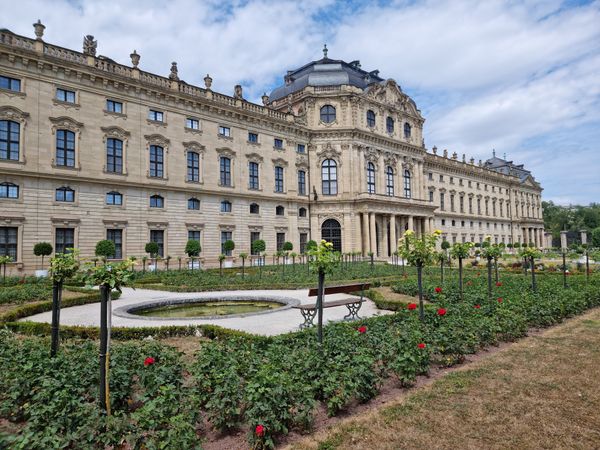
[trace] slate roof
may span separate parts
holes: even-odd
[[[495,156],[485,161],[485,167],[507,175],[511,175],[519,177],[519,178],[522,183],[526,181],[529,177],[533,178],[530,171],[525,169],[523,164],[517,165],[510,161]]]
[[[269,96],[270,101],[281,99],[292,93],[296,92],[307,86],[320,86],[351,85],[364,89],[374,83],[380,83],[385,80],[380,78],[378,69],[370,72],[362,70],[359,61],[353,61],[349,63],[341,60],[335,60],[325,57],[319,60],[311,62],[293,71],[289,71],[284,78],[285,84],[274,89]]]

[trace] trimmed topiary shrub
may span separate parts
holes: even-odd
[[[47,242],[39,242],[34,245],[33,251],[35,256],[41,256],[42,258],[42,268],[44,264],[44,257],[47,256],[51,255],[53,251],[53,248],[51,244]]]
[[[99,257],[108,258],[112,256],[115,256],[116,250],[114,242],[110,240],[101,240],[96,244],[95,251],[95,255]]]

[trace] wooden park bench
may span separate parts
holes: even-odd
[[[364,301],[364,291],[370,289],[370,284],[359,284],[339,286],[325,287],[324,289],[323,308],[328,308],[340,306],[347,306],[349,313],[344,318],[344,320],[355,320],[360,319],[358,313]],[[299,309],[304,319],[304,323],[300,324],[300,329],[306,328],[314,325],[313,321],[317,313],[317,306],[316,301],[314,303],[292,306],[296,309]],[[325,295],[343,293],[347,294],[360,291],[360,298],[355,296],[325,303]],[[311,288],[308,294],[309,297],[316,297],[318,294],[318,288]]]

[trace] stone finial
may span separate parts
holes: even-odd
[[[475,164],[475,160],[472,156],[469,161],[471,165],[474,165]]]
[[[448,158],[448,151],[449,150],[445,149],[443,151],[443,156],[444,158]]]
[[[45,27],[41,22],[39,18],[37,22],[33,24],[34,30],[36,37],[36,39],[41,41],[44,33]]]
[[[95,40],[93,35],[86,35],[85,37],[84,35],[83,46],[83,52],[85,55],[92,56],[96,56],[97,45],[97,41]]]
[[[478,162],[478,164],[480,167],[484,164],[482,164],[482,161],[481,158]]]
[[[456,152],[453,152],[452,157],[453,160],[457,160],[458,156]]]
[[[210,90],[211,88],[213,79],[211,78],[209,74],[207,74],[206,77],[204,77],[205,86],[207,90]]]
[[[324,44],[323,51],[323,59],[328,59],[328,51],[327,46],[328,45]]]
[[[138,54],[137,53],[135,49],[130,55],[131,60],[133,67],[137,69],[139,64],[140,59],[140,55]]]
[[[588,244],[587,243],[587,232],[586,230],[582,230],[580,231],[581,241],[582,245]]]
[[[177,63],[176,62],[172,62],[170,70],[169,79],[172,80],[177,81],[179,80],[178,73]]]
[[[561,232],[560,230],[560,236],[561,248],[563,251],[567,249],[567,232],[566,230],[562,230]]]
[[[242,100],[243,98],[243,90],[242,86],[238,84],[234,86],[234,98]]]
[[[269,101],[269,97],[266,93],[266,91],[262,96],[261,98],[263,103],[263,105],[267,105]]]
[[[437,155],[437,146],[433,146],[432,150],[434,155]]]
[[[466,155],[464,154],[462,154],[462,162],[465,163],[466,163]]]

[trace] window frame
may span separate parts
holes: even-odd
[[[284,168],[281,166],[275,166],[274,169],[274,192],[277,193],[284,193]]]
[[[149,202],[150,208],[164,209],[165,201],[164,197],[158,194],[154,194],[149,197]]]
[[[22,80],[20,79],[7,76],[3,75],[0,75],[0,89],[2,89],[14,92],[21,92]],[[6,79],[6,87],[4,87],[2,81]],[[17,88],[16,89],[11,86],[15,83],[17,84]]]
[[[306,171],[304,170],[299,170],[297,171],[298,181],[298,195],[306,195]]]
[[[59,167],[75,168],[76,162],[76,134],[74,131],[67,129],[56,129],[55,152],[55,165]],[[70,138],[72,135],[72,141]]]
[[[195,197],[189,197],[187,201],[187,210],[190,211],[200,211],[200,209],[201,203],[199,199]]]
[[[62,186],[55,189],[55,196],[54,198],[55,202],[66,203],[75,203],[75,190],[68,186]],[[59,199],[59,193],[61,194],[60,197]]]
[[[20,161],[21,128],[21,123],[13,120],[5,119],[0,119],[0,125],[6,123],[6,131],[0,130],[0,161]],[[16,146],[16,158],[13,158],[15,151]],[[2,157],[4,152],[6,152],[6,157]],[[16,126],[16,132],[12,129]],[[6,134],[5,139],[3,138],[5,132]],[[16,142],[14,139],[16,133]]]
[[[54,254],[67,253],[67,248],[75,248],[75,228],[71,227],[58,227],[54,229]],[[68,235],[72,235],[72,238]]]
[[[394,183],[394,171],[392,167],[388,165],[386,168],[386,192],[387,196],[393,197],[395,195],[394,188],[395,188]]]
[[[10,182],[2,182],[0,185],[0,199],[7,200],[14,200],[19,199],[20,191],[20,186],[14,183]],[[12,196],[11,193],[17,194]]]
[[[404,198],[409,199],[413,198],[412,197],[412,175],[409,169],[405,169],[403,173],[403,188]]]
[[[105,204],[111,206],[122,206],[123,204],[123,194],[117,191],[110,191],[106,193],[105,198]],[[109,198],[112,198],[112,204],[110,201],[109,203]],[[116,201],[117,197],[120,200]]]
[[[65,103],[73,104],[77,104],[77,95],[76,91],[61,87],[57,87],[55,93],[55,100]]]
[[[369,109],[366,113],[366,121],[367,127],[371,128],[375,128],[376,124],[376,114],[373,110]]]
[[[372,194],[376,194],[376,185],[375,164],[371,162],[368,162],[367,165],[366,170],[367,192],[367,193]]]
[[[321,167],[322,195],[338,195],[337,172],[338,165],[336,160],[332,159],[326,159],[321,162]]]
[[[149,108],[147,117],[149,121],[163,123],[166,121],[164,119],[165,117],[164,111]]]
[[[390,116],[387,116],[386,121],[386,130],[388,134],[393,134],[395,130],[395,123],[394,119]]]
[[[164,156],[165,150],[163,146],[154,144],[149,145],[149,177],[162,179],[164,176],[165,159]]]
[[[186,153],[186,164],[187,170],[186,177],[186,181],[192,183],[200,183],[200,153],[189,149]]]
[[[248,161],[248,189],[253,190],[260,190],[260,170],[259,163],[255,161]]]
[[[117,138],[113,137],[106,138],[106,172],[118,174],[123,174],[123,153],[124,143],[122,139]],[[115,145],[118,141],[119,145]],[[116,170],[118,168],[121,170]]]
[[[124,114],[123,102],[111,99],[106,99],[106,111],[110,113],[119,114]],[[118,104],[120,108],[115,108]],[[119,111],[115,110],[117,109],[121,109]]]
[[[186,117],[185,122],[185,128],[189,130],[200,131],[200,123],[199,119],[191,117]]]
[[[220,212],[223,213],[231,213],[232,211],[232,202],[231,202],[228,200],[222,200],[220,203]]]
[[[219,185],[226,187],[232,187],[232,170],[231,172],[232,159],[227,156],[219,155]]]
[[[19,257],[19,227],[13,226],[0,226],[0,256],[9,256],[12,258],[12,262],[17,262]]]
[[[334,123],[337,119],[337,114],[336,109],[333,105],[328,104],[324,105],[320,108],[320,120],[322,123],[329,124]]]

